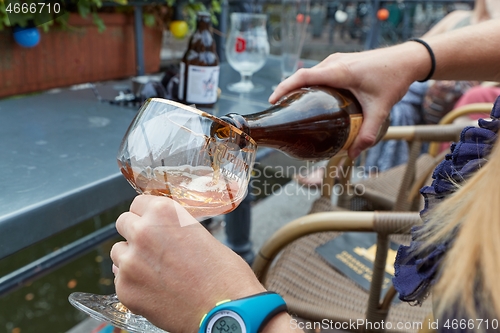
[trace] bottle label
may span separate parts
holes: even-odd
[[[362,122],[363,122],[363,116],[360,114],[351,114],[349,115],[350,119],[350,128],[349,132],[348,137],[344,145],[341,149],[342,150],[348,150],[351,145],[358,134],[360,130]]]
[[[181,61],[180,63],[179,74],[179,78],[178,95],[178,99],[182,101],[183,99],[184,101],[184,94],[185,68],[185,63]]]
[[[189,65],[187,68],[187,75],[186,96],[185,100],[189,103],[200,104],[211,104],[217,102],[217,94],[220,66],[201,66]]]

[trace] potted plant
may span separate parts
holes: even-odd
[[[127,6],[126,0],[104,4],[99,0],[69,0],[54,8],[56,2],[51,3],[53,7],[40,9],[40,3],[36,0],[0,0],[0,97],[10,96],[80,83],[125,78],[136,74],[133,7]],[[143,6],[145,71],[150,74],[159,71],[163,31],[170,27],[174,14],[174,8],[180,5],[186,14],[187,21],[199,10],[210,9],[213,13],[220,10],[219,0],[212,0],[207,4],[203,1],[185,1],[165,0],[158,2],[147,0],[147,4]],[[40,30],[40,41],[33,47],[25,47],[14,39],[19,27]]]

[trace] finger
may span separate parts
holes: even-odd
[[[115,243],[112,247],[110,252],[110,256],[113,262],[113,266],[116,266],[118,269],[121,256],[128,250],[128,245],[126,241],[122,241]]]
[[[333,82],[332,78],[325,74],[328,72],[326,71],[319,66],[316,67],[305,69],[304,68],[300,69],[291,76],[279,84],[273,93],[269,98],[269,102],[274,105],[281,97],[294,90],[303,87],[318,85],[327,85],[332,86]]]
[[[150,200],[154,199],[154,196],[146,195],[142,194],[144,195],[139,195],[135,197],[131,204],[129,211],[139,216],[142,216],[147,210],[147,205]]]
[[[125,212],[120,215],[116,221],[116,222],[115,226],[119,234],[127,240],[131,240],[133,234],[131,230],[133,224],[138,222],[140,220],[140,216],[137,215],[131,212]]]
[[[131,212],[139,216],[143,216],[147,212],[151,210],[151,206],[159,203],[164,204],[169,201],[171,203],[174,201],[170,198],[161,196],[147,195],[140,195],[135,197],[130,207],[130,212]]]
[[[359,156],[362,151],[372,146],[375,142],[378,133],[382,125],[386,120],[388,112],[380,112],[380,110],[369,110],[364,111],[363,114],[364,119],[362,124],[358,135],[349,149],[348,152],[350,158],[354,159]]]

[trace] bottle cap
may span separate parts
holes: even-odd
[[[203,11],[199,11],[198,13],[197,11],[197,17],[199,18],[203,18],[205,17],[210,18],[211,16],[212,15],[208,12]]]

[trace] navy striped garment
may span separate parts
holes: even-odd
[[[478,120],[479,127],[467,127],[462,131],[459,142],[452,144],[451,153],[446,155],[445,159],[435,169],[433,175],[432,185],[423,187],[420,192],[426,201],[421,214],[425,224],[425,214],[458,188],[456,184],[467,179],[487,162],[486,157],[490,153],[497,138],[497,133],[500,127],[500,95],[496,101],[490,115],[491,119],[487,120],[483,119]],[[446,251],[450,247],[450,243],[439,244],[425,253],[416,254],[422,243],[414,239],[420,227],[415,227],[412,231],[412,243],[408,246],[400,246],[395,260],[395,276],[393,280],[394,287],[398,291],[400,300],[420,304],[428,295],[431,287],[438,277],[438,267],[442,260]]]

